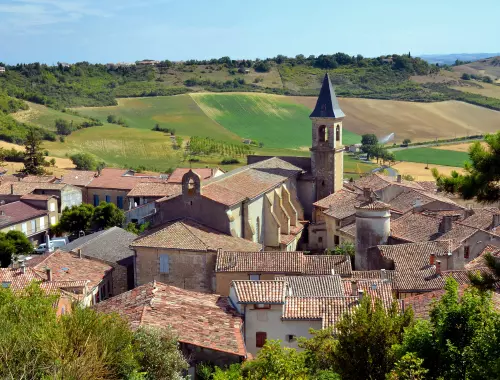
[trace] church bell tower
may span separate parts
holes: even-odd
[[[312,138],[311,157],[312,173],[314,177],[315,201],[319,200],[341,189],[343,185],[343,155],[344,147],[342,143],[342,122],[345,116],[341,109],[337,99],[328,74],[325,74],[320,92],[315,108],[310,116],[312,123]]]

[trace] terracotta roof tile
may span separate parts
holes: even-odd
[[[211,179],[202,185],[202,195],[207,198],[219,203],[230,206],[240,202],[245,199],[251,199],[275,187],[289,178],[296,175],[303,170],[291,164],[276,157],[269,159],[234,170],[220,176]]]
[[[354,186],[360,189],[367,188],[373,189],[371,191],[376,191],[393,184],[410,188],[424,190],[422,186],[418,182],[402,180],[401,182],[397,182],[397,178],[395,177],[386,176],[376,173],[372,174],[354,181]]]
[[[79,258],[79,255],[58,250],[46,256],[44,260],[37,264],[34,269],[39,271],[43,271],[47,268],[51,269],[53,281],[88,281],[89,289],[92,289],[100,283],[105,277],[109,273],[114,269],[111,266],[102,262],[85,258]]]
[[[287,283],[284,281],[253,281],[248,280],[244,281],[233,281],[231,285],[234,289],[239,303],[249,303],[254,304],[258,303],[269,304],[283,304],[287,293]]]
[[[441,223],[441,219],[419,213],[408,213],[391,222],[391,236],[410,242],[420,242],[434,240],[443,235],[438,231]]]
[[[355,207],[362,203],[362,201],[356,193],[345,190],[340,190],[340,191],[330,195],[327,197],[315,203],[316,206],[327,209],[324,212],[325,214],[340,220],[355,214]]]
[[[115,312],[127,319],[133,329],[143,326],[151,326],[163,328],[170,326],[177,335],[180,342],[240,356],[246,358],[246,352],[241,331],[242,327],[242,320],[238,313],[231,307],[227,298],[211,294],[193,292],[156,282],[152,282],[138,287],[132,290],[97,304],[94,308],[98,311],[108,313]]]
[[[262,252],[217,252],[216,272],[258,272],[282,273],[312,275],[331,275],[333,272],[337,274],[346,275],[350,274],[351,270],[350,260],[343,256],[329,255],[305,255],[301,252],[279,251],[266,251]]]
[[[24,177],[20,180],[23,182],[30,183],[36,182],[34,183],[40,183],[45,182],[47,183],[52,182],[55,180],[55,176],[51,175],[43,175],[41,176],[29,175]]]
[[[396,271],[392,270],[372,270],[370,271],[352,271],[350,276],[349,277],[350,279],[365,280],[379,279],[380,280],[387,280],[392,281],[395,275]]]
[[[361,204],[355,208],[358,208],[356,209],[369,210],[388,210],[392,207],[389,204],[382,202],[378,200],[375,200],[370,202]]]
[[[446,282],[446,278],[451,277],[455,279],[460,285],[470,284],[467,271],[463,270],[446,271],[442,271],[440,275],[436,273],[436,269],[435,265],[427,265],[419,269],[411,270],[397,271],[393,285],[394,289],[405,292],[420,292],[439,289],[443,289]]]
[[[153,181],[163,182],[163,180],[159,178],[159,175],[142,175],[138,173],[133,173],[133,175],[125,175],[131,171],[129,171],[122,169],[105,168],[102,171],[100,176],[94,178],[87,186],[89,188],[101,188],[125,190],[131,191],[139,182],[155,182]]]
[[[46,201],[54,197],[53,195],[35,194],[28,194],[21,196],[20,200],[42,200]]]
[[[34,191],[36,187],[33,183],[17,182],[6,182],[8,181],[0,183],[0,195],[23,195],[28,194]]]
[[[181,185],[173,183],[151,182],[142,182],[135,185],[133,189],[126,195],[129,197],[171,197],[179,194],[183,191]]]
[[[389,281],[377,279],[371,279],[367,280],[365,279],[363,280],[342,280],[344,288],[345,296],[354,296],[353,291],[353,281],[355,282],[356,286],[357,293],[362,290],[364,295],[370,295],[373,304],[377,299],[381,301],[384,308],[389,309],[394,301],[393,294],[392,283]]]
[[[292,296],[304,297],[315,296],[325,297],[334,296],[344,296],[344,289],[340,275],[325,275],[321,276],[282,276],[276,277],[276,280],[285,282],[289,285],[290,291],[289,295]]]
[[[86,186],[94,179],[96,175],[96,171],[73,170],[69,170],[64,173],[62,177],[56,180],[56,182],[82,187]]]
[[[21,201],[18,201],[0,205],[0,227],[4,227],[24,221],[30,220],[39,217],[43,216],[48,214],[48,211],[39,209]]]
[[[241,238],[228,235],[198,223],[190,219],[181,219],[183,220],[174,221],[161,226],[136,239],[131,245],[133,247],[151,247],[171,249],[207,251],[215,251],[219,249],[230,250],[254,251],[263,248],[260,244]]]
[[[32,268],[26,267],[24,274],[21,268],[0,268],[0,282],[2,283],[1,287],[8,287],[14,290],[18,290],[23,289],[29,285],[33,281],[43,281],[45,278],[45,276]]]
[[[479,229],[489,230],[493,225],[493,221],[494,215],[500,215],[500,210],[497,208],[484,208],[480,209],[472,209],[473,215],[469,216],[461,221],[462,224]]]
[[[212,178],[218,169],[206,168],[197,168],[193,169],[185,168],[176,168],[172,173],[167,180],[168,183],[177,184],[182,184],[182,178],[190,169],[194,172],[199,175],[202,181]]]

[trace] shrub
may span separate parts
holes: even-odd
[[[225,158],[221,160],[220,164],[225,165],[233,164],[237,164],[241,162],[238,159],[234,158]]]
[[[70,158],[73,163],[76,167],[77,170],[95,170],[97,165],[96,161],[92,155],[88,153],[76,153],[78,154],[71,155]]]

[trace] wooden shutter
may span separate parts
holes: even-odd
[[[256,347],[259,348],[263,347],[267,338],[267,333],[265,332],[256,332]]]
[[[169,273],[169,259],[167,254],[161,254],[160,257],[160,273]]]

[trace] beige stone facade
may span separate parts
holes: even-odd
[[[96,206],[101,202],[105,202],[112,203],[124,210],[129,210],[131,207],[130,200],[127,196],[129,190],[112,189],[102,188],[87,188],[86,192],[87,202]]]

